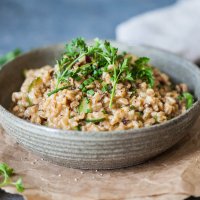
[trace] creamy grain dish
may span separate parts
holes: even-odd
[[[65,51],[54,67],[50,66],[44,66],[38,69],[25,70],[25,80],[21,87],[20,91],[12,93],[12,101],[15,103],[12,109],[14,114],[33,123],[40,124],[45,126],[68,130],[97,131],[103,131],[120,130],[140,128],[162,123],[175,117],[183,113],[192,106],[194,100],[192,94],[188,93],[188,88],[185,83],[173,84],[167,74],[164,73],[149,64],[149,58],[143,57],[136,57],[125,52],[121,53],[107,41],[95,40],[93,45],[88,46],[82,38],[78,38],[66,45]]]

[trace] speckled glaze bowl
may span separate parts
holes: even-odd
[[[41,156],[45,159],[49,160],[55,163],[69,167],[85,169],[110,169],[126,167],[141,163],[163,152],[174,145],[189,132],[188,131],[198,117],[200,110],[200,71],[197,66],[185,60],[170,53],[150,47],[138,46],[128,46],[124,44],[113,42],[113,45],[117,46],[120,50],[129,52],[139,56],[146,56],[151,58],[151,64],[159,68],[164,72],[170,75],[175,82],[186,82],[189,86],[190,90],[194,92],[196,99],[195,103],[186,113],[164,123],[160,125],[155,125],[148,128],[134,129],[123,131],[99,132],[66,131],[33,124],[17,117],[8,111],[11,104],[11,94],[19,89],[23,81],[22,70],[30,68],[38,68],[46,64],[55,65],[55,59],[59,57],[63,49],[63,45],[56,45],[45,48],[36,49],[19,57],[6,65],[0,71],[0,122],[7,133],[13,137],[26,148]]]

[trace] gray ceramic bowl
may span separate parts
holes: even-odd
[[[16,139],[20,143],[30,150],[46,159],[58,164],[69,167],[87,169],[110,169],[126,167],[141,163],[163,152],[175,144],[186,135],[188,131],[198,117],[200,109],[200,71],[198,67],[189,62],[170,53],[149,47],[139,46],[128,46],[120,43],[112,42],[121,50],[125,50],[139,56],[146,56],[151,58],[151,63],[170,75],[175,82],[184,82],[188,84],[190,89],[195,95],[196,101],[192,107],[186,113],[160,125],[156,125],[151,127],[132,130],[105,132],[90,132],[68,131],[50,128],[33,124],[19,118],[10,113],[8,110],[11,103],[11,94],[19,89],[23,81],[22,70],[29,68],[37,68],[47,64],[53,65],[63,49],[63,45],[58,45],[37,49],[23,55],[11,62],[5,65],[0,72],[0,122],[7,133]]]

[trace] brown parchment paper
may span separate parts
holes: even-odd
[[[154,200],[181,200],[191,195],[196,196],[200,196],[200,118],[184,139],[171,149],[154,159],[144,164],[120,170],[109,170],[103,171],[70,169],[52,164],[46,161],[26,150],[18,144],[0,128],[0,161],[8,163],[12,167],[14,168],[18,175],[22,177],[27,190],[22,195],[28,200],[102,200]],[[5,190],[9,192],[16,192],[14,187],[6,187]]]

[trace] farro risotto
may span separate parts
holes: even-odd
[[[194,99],[192,95],[188,92],[188,88],[185,83],[173,84],[168,75],[162,72],[149,64],[149,58],[143,57],[136,57],[125,52],[119,53],[117,48],[113,47],[108,41],[95,40],[93,45],[88,46],[83,38],[78,38],[66,45],[65,51],[54,67],[50,66],[44,66],[38,69],[25,70],[25,80],[21,87],[20,91],[12,93],[12,100],[14,104],[12,108],[13,113],[19,117],[28,120],[33,123],[44,125],[50,127],[68,130],[97,131],[106,131],[131,129],[144,127],[162,123],[175,117],[183,113],[192,106]]]

